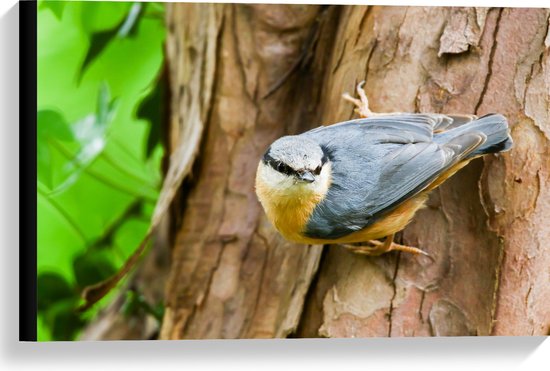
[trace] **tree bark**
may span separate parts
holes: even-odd
[[[325,107],[331,103],[335,109],[325,111],[325,122],[334,122],[349,118],[338,111],[338,98],[341,90],[350,89],[354,78],[367,80],[366,90],[375,111],[452,112],[483,114],[497,111],[508,116],[516,146],[509,154],[486,157],[474,162],[432,194],[428,208],[419,212],[413,222],[403,233],[404,243],[420,246],[432,255],[436,261],[403,254],[362,260],[336,248],[330,248],[318,275],[319,279],[307,304],[300,336],[419,336],[442,335],[548,335],[550,322],[549,241],[550,236],[549,129],[550,58],[549,54],[548,9],[485,9],[400,7],[367,9],[354,6],[343,11],[334,49],[332,73],[327,77]]]
[[[216,50],[215,85],[204,136],[192,179],[184,191],[181,225],[177,230],[166,294],[166,313],[161,333],[162,338],[210,338],[285,337],[296,329],[306,294],[318,266],[322,247],[297,246],[284,241],[269,224],[263,215],[254,191],[254,178],[259,156],[271,142],[286,133],[306,130],[320,120],[319,102],[322,80],[314,78],[322,75],[331,51],[324,49],[334,33],[333,23],[322,20],[336,17],[336,9],[322,13],[319,6],[253,6],[198,4],[179,4],[168,7],[168,27],[174,31],[168,41],[168,59],[174,74],[184,76],[188,70],[198,71],[197,65],[179,63],[179,54],[197,50],[204,40],[196,37],[206,27],[215,29],[216,37],[208,40]],[[186,111],[186,102],[178,92],[190,92],[184,81],[172,80],[174,115]],[[306,60],[311,60],[308,74],[297,73]],[[195,19],[211,19],[209,25],[188,22]],[[199,90],[188,94],[202,94]]]
[[[205,338],[503,335],[548,335],[550,327],[550,61],[549,10],[537,9],[201,4],[168,4],[167,58],[170,68],[171,104],[171,168],[179,168],[177,152],[189,147],[189,135],[182,135],[182,127],[196,127],[189,118],[195,114],[203,118],[194,166],[173,203],[174,239],[170,269],[165,294],[166,309],[160,337],[164,339]],[[282,239],[266,219],[253,191],[257,163],[268,145],[278,137],[353,118],[353,107],[341,99],[342,92],[351,92],[360,80],[365,80],[371,108],[376,112],[504,113],[510,123],[516,147],[509,153],[476,160],[433,192],[427,205],[401,235],[401,242],[422,248],[434,258],[392,252],[376,258],[356,255],[338,246],[307,246],[292,244]]]

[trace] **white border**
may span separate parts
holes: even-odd
[[[454,338],[374,339],[317,339],[213,341],[133,342],[18,343],[18,286],[17,282],[18,228],[18,143],[18,23],[19,8],[14,0],[2,0],[0,4],[0,195],[0,316],[0,369],[38,370],[42,369],[65,370],[96,370],[100,367],[108,369],[157,370],[169,367],[174,369],[273,370],[300,369],[305,370],[393,370],[477,370],[546,369],[550,363],[550,341],[540,337]],[[439,1],[389,1],[379,0],[361,3],[402,5],[407,4],[421,5],[530,6],[543,6],[541,1]],[[20,127],[23,136],[26,131]]]

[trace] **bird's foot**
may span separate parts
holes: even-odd
[[[377,115],[369,109],[368,99],[365,92],[363,88],[365,81],[362,81],[357,85],[356,90],[360,98],[358,99],[353,97],[346,92],[341,96],[346,100],[351,102],[357,107],[353,110],[362,118],[365,118]]]
[[[359,99],[353,97],[347,93],[342,94],[342,98],[352,103],[357,107],[353,110],[362,118],[365,118],[377,115],[369,109],[369,101],[366,94],[364,88],[363,90],[363,85],[365,85],[365,81],[361,81],[357,86],[357,94],[359,95]]]
[[[358,254],[372,256],[378,256],[391,251],[401,251],[411,253],[415,255],[424,255],[430,257],[428,253],[418,248],[410,246],[404,245],[399,244],[392,241],[388,243],[387,241],[382,242],[377,240],[372,240],[364,243],[356,244],[342,244],[342,246],[351,251]]]
[[[369,105],[368,100],[366,93],[363,88],[365,81],[361,81],[356,88],[357,94],[359,95],[359,99],[353,97],[347,92],[342,95],[343,99],[351,102],[357,107],[353,110],[362,118],[366,118],[376,116],[400,114],[402,112],[396,112],[380,113],[374,112],[369,109]]]

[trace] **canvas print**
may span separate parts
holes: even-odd
[[[37,1],[37,143],[37,217],[36,312],[38,340],[314,338],[549,335],[550,329],[550,9],[340,5]]]

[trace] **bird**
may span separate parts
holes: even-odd
[[[507,120],[503,115],[494,113],[482,116],[433,113],[375,113],[370,110],[362,82],[357,85],[358,100],[346,93],[342,97],[355,104],[359,118],[313,129],[298,135],[282,136],[269,146],[259,161],[255,182],[256,193],[268,219],[283,237],[292,242],[311,245],[318,244],[337,244],[360,254],[376,256],[392,251],[398,251],[428,255],[425,251],[417,247],[402,245],[394,242],[394,236],[409,224],[418,210],[425,206],[430,191],[436,188],[474,159],[489,154],[501,153],[512,149],[513,142]]]

